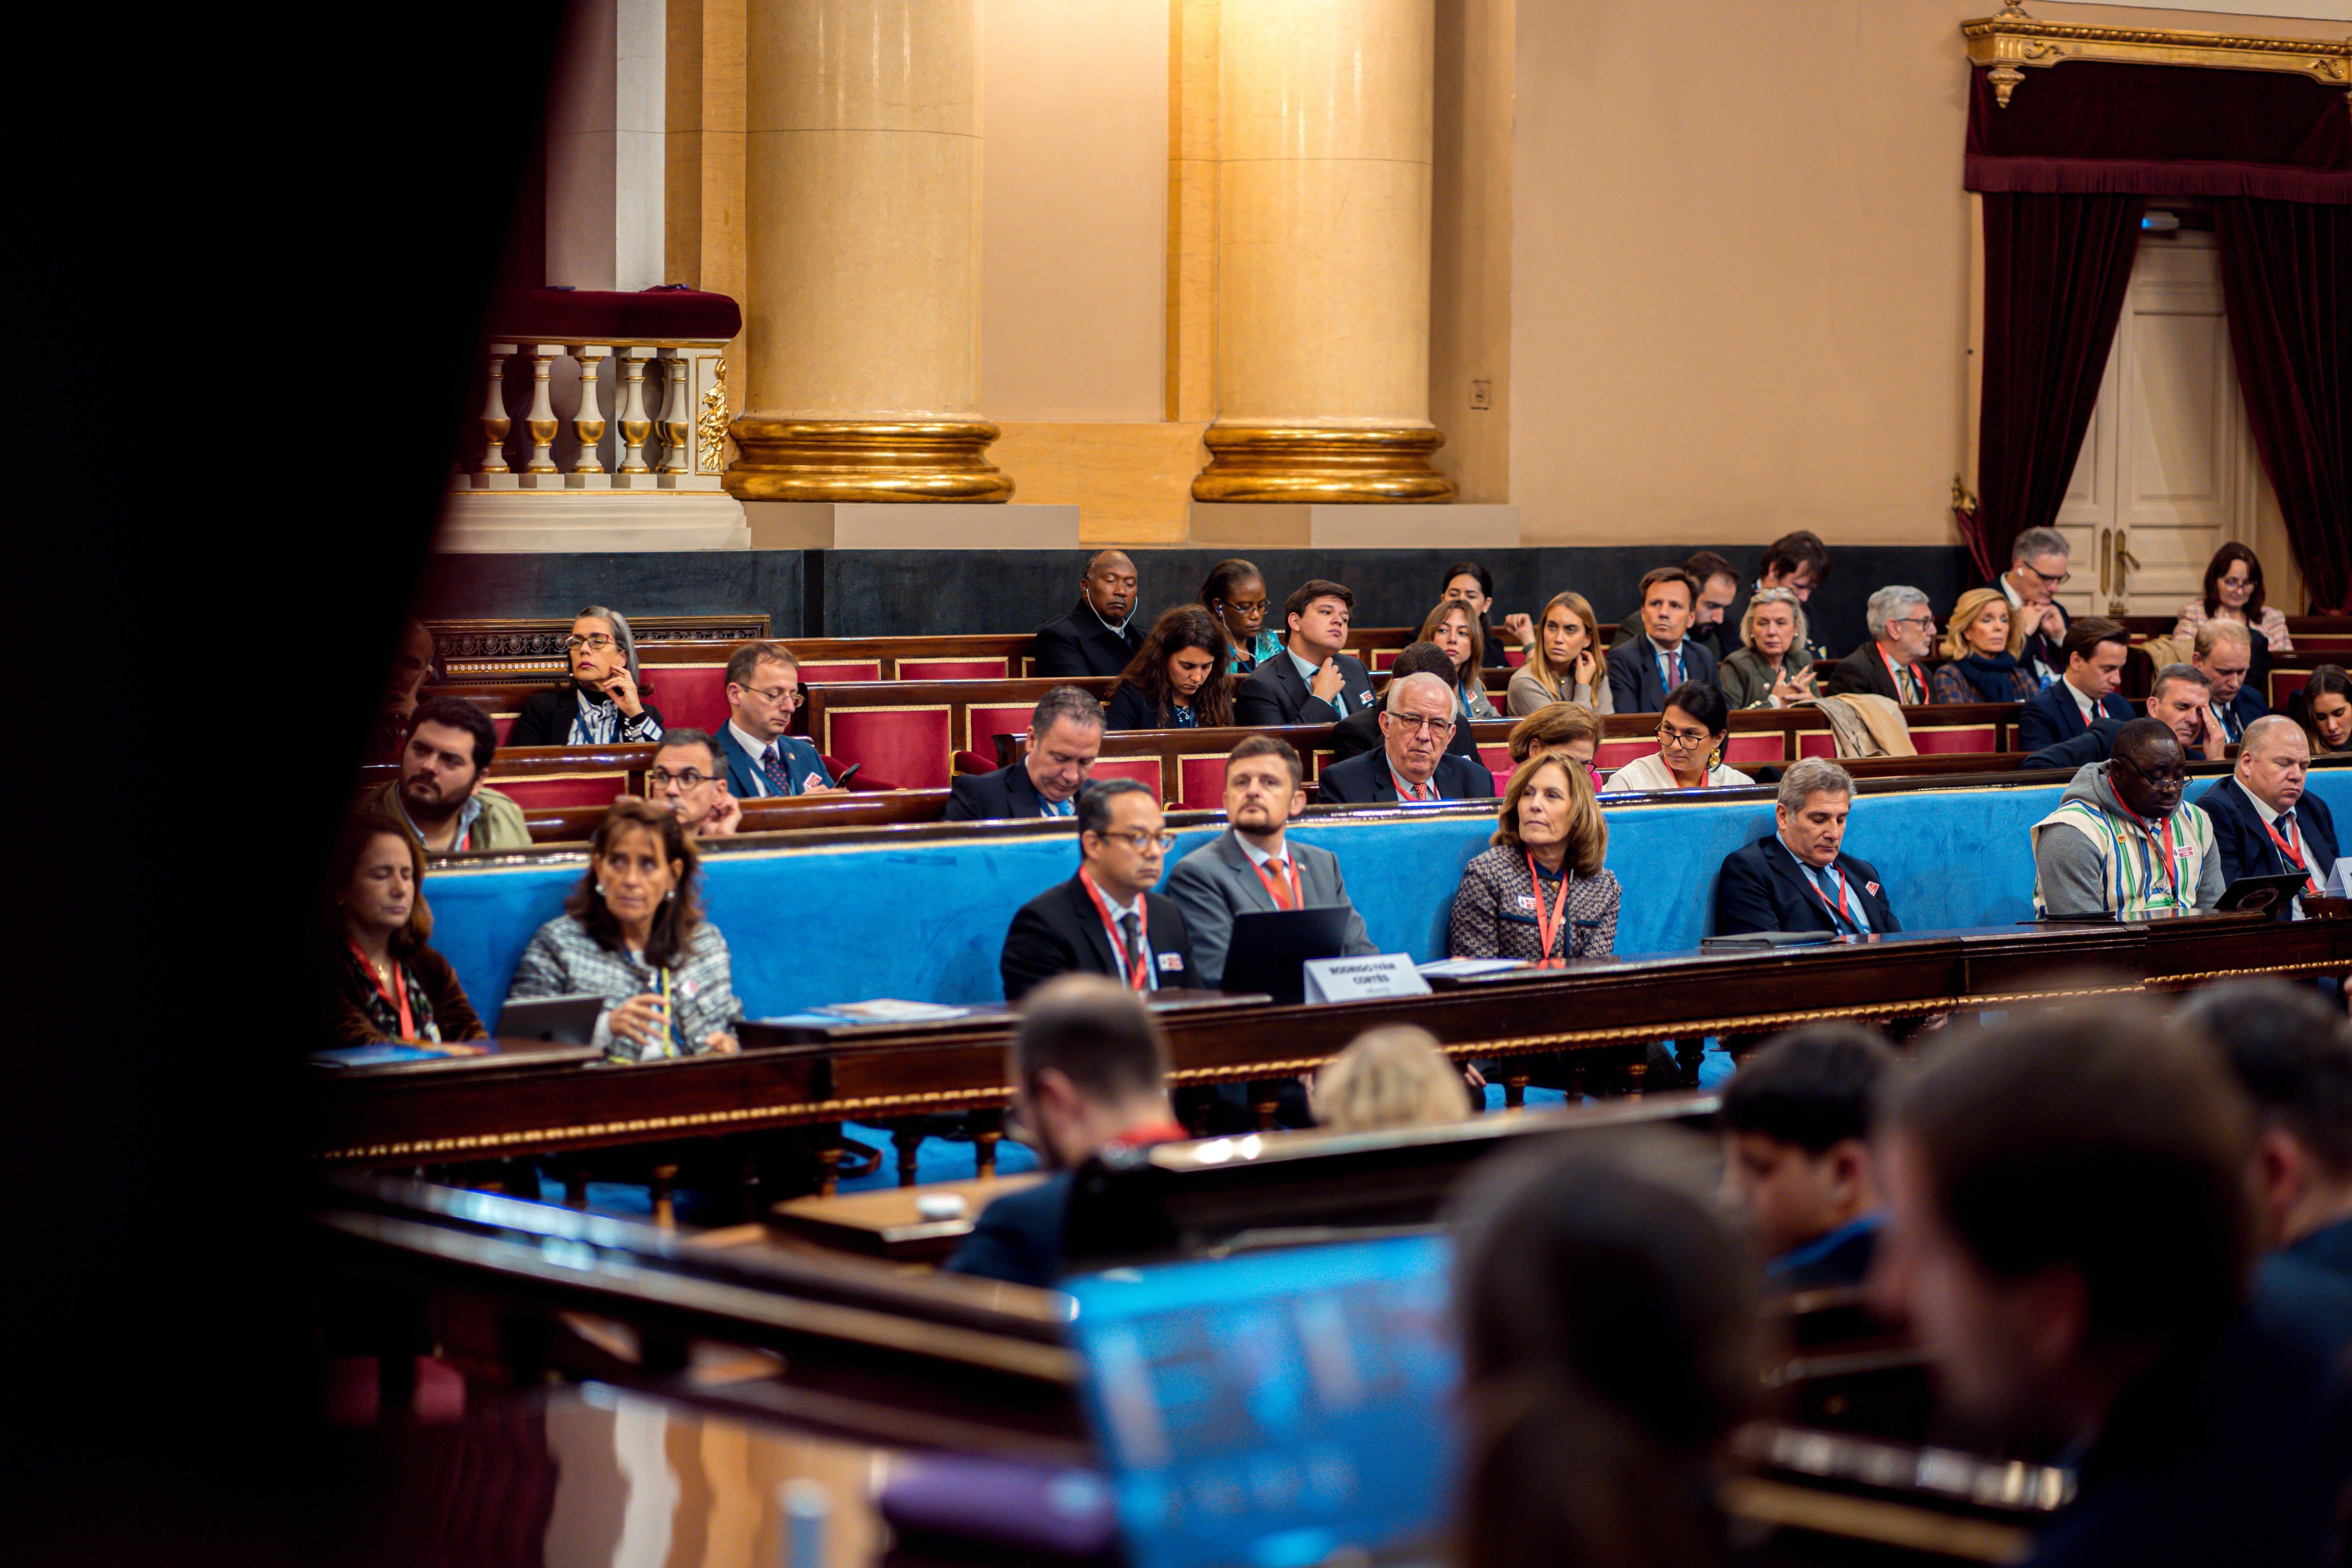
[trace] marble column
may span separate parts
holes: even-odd
[[[741,454],[725,474],[725,489],[744,501],[1004,501],[1013,482],[984,458],[998,428],[978,418],[981,0],[750,0],[748,24],[746,371],[742,411],[730,427]]]
[[[1192,495],[1202,501],[1384,502],[1447,500],[1455,487],[1428,461],[1444,438],[1428,418],[1434,0],[1230,0],[1221,7],[1219,297],[1216,335],[1217,416],[1205,437],[1213,462],[1194,479]]]

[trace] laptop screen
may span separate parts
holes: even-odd
[[[1381,1554],[1432,1537],[1443,1525],[1455,1472],[1449,1415],[1459,1366],[1444,1317],[1448,1244],[1432,1235],[1320,1245],[1222,1259],[1113,1270],[1064,1283],[1078,1304],[1072,1332],[1084,1363],[1084,1401],[1113,1479],[1129,1562],[1139,1568],[1307,1568],[1346,1547]]]

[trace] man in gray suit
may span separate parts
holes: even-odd
[[[1303,766],[1296,750],[1279,738],[1259,735],[1244,740],[1229,753],[1224,803],[1230,831],[1187,854],[1174,868],[1165,891],[1182,910],[1191,936],[1194,967],[1203,985],[1221,985],[1235,916],[1242,912],[1339,906],[1348,910],[1345,952],[1353,955],[1377,952],[1349,898],[1335,856],[1311,845],[1286,842],[1286,825],[1304,805]]]

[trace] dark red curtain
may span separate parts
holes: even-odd
[[[2146,198],[2129,194],[2062,195],[2001,193],[1983,196],[1986,256],[1986,314],[1978,474],[1979,508],[1962,526],[1977,566],[1988,580],[2009,568],[2011,547],[2020,532],[2054,521],[2095,405],[2129,280]]]
[[[2311,608],[2315,614],[2352,614],[2352,206],[2234,198],[2214,204],[2225,303],[2238,378],[2256,445],[2278,500],[2305,577]]]

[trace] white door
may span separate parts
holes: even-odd
[[[2233,370],[2213,235],[2188,230],[2142,239],[2099,400],[2056,525],[2071,541],[2071,579],[2059,596],[2071,613],[2168,616],[2200,592],[2204,568],[2221,542],[2249,537],[2252,530],[2256,460]]]

